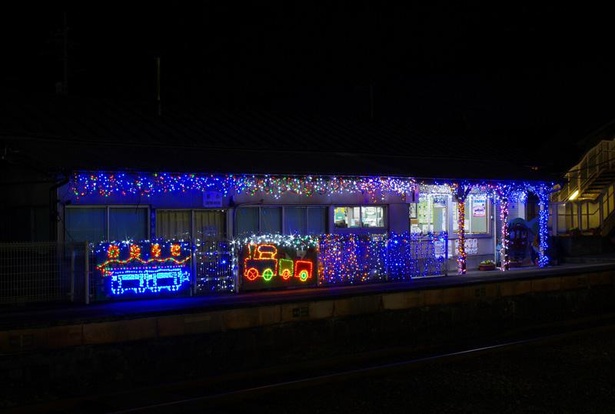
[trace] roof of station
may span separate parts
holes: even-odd
[[[4,160],[11,164],[57,173],[81,170],[112,171],[186,172],[222,174],[260,174],[383,175],[412,177],[420,179],[517,180],[552,180],[553,174],[539,169],[519,151],[493,137],[472,136],[462,131],[425,131],[404,123],[306,113],[259,110],[220,110],[196,106],[166,106],[160,110],[154,103],[131,103],[97,99],[82,99],[60,96],[32,101],[24,99],[3,101],[0,113],[0,139],[3,144]]]

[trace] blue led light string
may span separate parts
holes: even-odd
[[[403,234],[391,233],[388,238],[386,246],[386,250],[388,254],[385,255],[386,264],[389,280],[409,280],[414,271],[414,262],[412,258],[411,247],[411,239],[412,235],[408,234],[404,235]]]
[[[418,185],[412,178],[386,177],[301,176],[176,174],[168,173],[113,173],[96,172],[92,173],[76,173],[70,183],[73,193],[78,197],[97,195],[103,197],[140,194],[146,196],[164,193],[182,193],[188,191],[218,191],[225,195],[233,193],[255,194],[261,192],[278,198],[287,193],[309,196],[323,194],[362,193],[374,200],[388,192],[396,193],[402,196],[417,190]],[[394,235],[383,238],[366,241],[361,237],[344,239],[332,236],[322,236],[317,242],[326,253],[320,253],[323,259],[319,266],[323,271],[318,273],[323,283],[352,283],[382,278],[382,273],[393,279],[432,272],[419,267],[419,263],[406,258],[425,256],[424,246],[411,236],[404,242],[392,243]],[[463,274],[466,260],[464,217],[465,198],[470,191],[492,191],[498,198],[503,209],[500,214],[503,224],[502,238],[503,256],[502,268],[506,268],[507,236],[505,232],[507,216],[507,201],[514,196],[524,200],[528,191],[538,194],[540,207],[539,228],[540,245],[539,266],[547,266],[548,260],[546,253],[548,246],[548,207],[549,187],[545,184],[532,184],[507,181],[479,183],[457,182],[450,184],[440,184],[442,190],[452,191],[458,201],[459,223],[458,270]],[[202,264],[199,274],[207,274],[203,277],[214,284],[212,289],[233,289],[233,284],[227,280],[228,268],[235,269],[236,265],[225,261],[219,268],[204,269]],[[387,248],[378,244],[387,243]],[[211,264],[212,260],[206,259],[206,263]],[[397,244],[396,250],[390,249]]]
[[[548,247],[548,240],[549,234],[548,229],[549,211],[548,206],[551,189],[552,188],[544,184],[530,187],[533,192],[538,195],[539,199],[539,255],[538,264],[541,268],[549,265],[550,260],[547,254]]]
[[[416,277],[443,274],[446,265],[445,252],[447,240],[446,232],[438,235],[419,235],[411,233],[391,233],[386,235],[370,236],[328,234],[320,237],[319,261],[322,265],[322,271],[321,280],[322,284],[349,284],[375,282],[386,280],[410,280]],[[435,244],[438,243],[439,254],[436,254]]]
[[[197,293],[207,293],[232,292],[236,290],[234,274],[234,257],[230,243],[226,241],[205,241],[197,240],[195,244],[197,263],[196,275]]]
[[[216,191],[226,196],[232,193],[254,195],[261,192],[278,199],[285,193],[292,193],[306,196],[351,193],[367,193],[374,201],[379,193],[383,197],[386,192],[398,194],[404,198],[407,194],[417,190],[418,186],[413,178],[389,177],[353,177],[319,176],[219,175],[156,173],[118,173],[96,172],[77,172],[71,177],[70,186],[73,194],[78,197],[97,195],[104,197],[115,195],[127,196],[132,195],[150,196],[163,193],[183,193],[189,191]]]

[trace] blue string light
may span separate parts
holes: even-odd
[[[217,191],[224,195],[243,193],[248,194],[264,193],[277,199],[287,193],[308,196],[321,194],[366,193],[373,201],[389,192],[404,196],[418,190],[419,186],[413,178],[395,177],[370,177],[235,175],[107,172],[81,173],[73,174],[70,187],[76,197],[97,196],[103,197],[136,195],[149,196],[166,193],[184,193],[188,191]],[[318,274],[320,284],[350,284],[389,280],[403,280],[443,273],[446,265],[444,256],[434,252],[443,241],[447,246],[448,235],[392,234],[373,236],[354,235],[288,236],[275,235],[251,236],[250,241],[259,240],[297,248],[305,247],[318,249]],[[525,200],[530,191],[539,197],[539,267],[547,266],[549,203],[550,186],[544,183],[506,182],[465,182],[435,183],[441,193],[456,194],[458,202],[463,203],[470,192],[489,194],[500,200],[502,221],[508,216],[507,200],[514,198]],[[246,238],[209,246],[201,246],[198,240],[193,248],[196,253],[195,277],[198,292],[216,292],[233,291],[237,288],[235,283],[238,266],[237,255],[238,246],[247,243]],[[459,269],[465,268],[465,255],[463,249],[458,253]],[[151,254],[145,246],[139,258],[146,261],[151,259]],[[137,280],[127,271],[123,271],[124,280]],[[506,240],[502,240],[502,252],[506,254]],[[460,235],[463,239],[463,225],[459,222]],[[152,260],[151,265],[162,265]],[[421,188],[425,191],[426,185],[421,184]],[[135,270],[140,265],[133,263]],[[127,260],[118,256],[117,260]],[[505,256],[502,269],[506,263]]]
[[[286,193],[308,196],[351,193],[366,193],[375,201],[378,196],[383,197],[385,193],[394,193],[403,197],[417,190],[418,186],[413,178],[392,177],[301,176],[238,175],[143,173],[76,172],[71,178],[70,187],[73,194],[78,197],[98,195],[103,197],[137,195],[149,197],[156,194],[169,193],[184,193],[188,191],[216,191],[227,197],[230,193],[255,195],[258,191],[278,199]]]
[[[446,274],[446,248],[448,241],[447,233],[421,235],[407,232],[402,234],[392,233],[385,235],[339,235],[333,234],[325,235],[320,238],[319,258],[322,268],[321,283],[325,285],[362,283],[389,280],[410,280],[417,277]]]

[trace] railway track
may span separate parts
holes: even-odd
[[[439,349],[419,350],[400,347],[390,348],[333,358],[272,367],[264,369],[233,373],[170,384],[164,384],[125,392],[54,401],[36,406],[15,407],[10,413],[22,413],[51,412],[58,413],[101,412],[117,414],[132,413],[201,412],[203,407],[208,407],[208,412],[234,412],[230,407],[244,406],[244,410],[249,408],[247,401],[262,401],[265,395],[284,395],[303,390],[321,389],[335,384],[356,382],[364,379],[398,375],[427,366],[439,365],[475,359],[480,356],[498,354],[554,344],[576,337],[586,338],[615,332],[615,315],[610,314],[601,316],[527,327],[514,332],[508,332],[499,338],[481,338],[471,342],[449,344]]]

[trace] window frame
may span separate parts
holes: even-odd
[[[197,221],[197,214],[204,212],[220,212],[224,217],[222,225],[222,233],[219,239],[226,239],[228,232],[228,221],[227,210],[222,208],[200,208],[196,209],[184,208],[160,208],[155,210],[155,237],[160,237],[159,221],[158,214],[170,212],[175,213],[182,212],[188,214],[189,226],[189,233],[188,238],[193,240],[198,239],[202,240],[206,238],[206,236],[200,235],[196,235],[197,231],[196,225]]]
[[[469,194],[465,204],[465,234],[476,238],[487,237],[491,237],[493,234],[492,211],[493,207],[491,199],[487,193]],[[428,213],[429,221],[423,224],[429,227],[431,232],[437,233],[441,230],[433,230],[434,222],[434,197],[446,197],[445,208],[445,225],[446,231],[451,239],[456,238],[458,234],[457,217],[457,203],[452,195],[438,192],[421,194],[420,202],[416,204],[416,212],[420,213],[419,205],[422,201],[426,203]],[[475,219],[472,215],[473,202],[475,198],[484,198],[485,202],[485,211],[484,215],[485,225],[485,231],[476,232],[476,226],[471,225]],[[422,225],[420,222],[421,215],[417,213],[417,217],[413,217],[409,212],[409,224],[411,233],[420,233],[425,234],[426,232],[422,230]],[[416,231],[417,228],[422,231]]]
[[[258,213],[258,230],[254,233],[259,234],[263,234],[263,220],[262,209],[269,209],[276,208],[280,209],[281,214],[280,218],[281,222],[281,230],[280,234],[286,235],[297,234],[289,232],[286,220],[286,209],[293,208],[303,209],[303,212],[305,220],[305,234],[316,234],[309,232],[310,226],[310,217],[309,210],[322,210],[324,220],[323,231],[327,233],[328,223],[327,225],[328,211],[328,206],[318,205],[251,205],[237,207],[233,213],[233,235],[236,237],[240,236],[238,225],[238,218],[237,214],[240,210],[253,209],[257,209]]]
[[[421,194],[415,208],[416,212],[415,217],[412,217],[410,208],[409,217],[409,225],[411,233],[419,233],[423,234],[432,233],[438,233],[444,230],[434,230],[434,206],[435,202],[433,198],[440,197],[444,198],[444,221],[445,219],[444,226],[446,232],[449,233],[452,227],[452,211],[455,207],[455,203],[450,194],[437,192],[435,193],[429,193]],[[424,223],[420,222],[421,218],[421,214],[426,208],[428,221]],[[413,219],[416,223],[416,227],[420,229],[420,231],[413,230]],[[423,230],[422,226],[427,226],[428,230]],[[426,207],[422,207],[421,203],[426,203]]]
[[[109,237],[110,235],[110,215],[112,209],[138,209],[144,211],[145,215],[145,235],[144,239],[149,239],[151,236],[151,209],[149,205],[116,205],[112,204],[104,205],[97,205],[75,205],[65,206],[63,216],[63,236],[65,241],[68,241],[67,216],[67,212],[73,210],[104,209],[103,240],[88,240],[88,242],[110,241]]]
[[[465,234],[473,236],[487,236],[491,235],[491,209],[492,207],[489,198],[486,194],[469,194],[465,202],[465,213],[466,217],[464,219],[465,224],[464,226]],[[484,197],[485,201],[485,213],[484,217],[485,223],[485,231],[480,232],[476,232],[473,222],[475,219],[473,216],[474,199],[480,197]],[[453,200],[451,207],[451,213],[452,217],[450,225],[451,225],[451,234],[458,235],[459,231],[457,223],[457,209],[456,202]]]
[[[383,204],[373,205],[347,204],[342,205],[335,205],[332,210],[332,217],[333,215],[332,223],[333,229],[338,232],[353,231],[377,231],[379,232],[387,230],[389,225],[389,218],[388,216],[389,212],[388,205]],[[352,227],[348,226],[345,227],[337,225],[335,221],[335,211],[339,208],[359,208],[359,216],[360,226],[356,226]],[[382,208],[382,218],[383,226],[364,226],[364,208],[373,208],[378,207]]]

